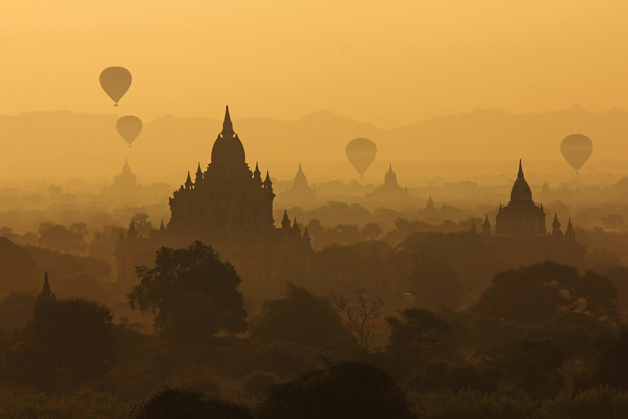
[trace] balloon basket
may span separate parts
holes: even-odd
[[[115,102],[114,107],[118,107],[118,104],[116,103]]]

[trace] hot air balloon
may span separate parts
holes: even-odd
[[[142,130],[143,126],[142,121],[137,117],[132,115],[128,115],[122,117],[117,120],[116,127],[118,132],[123,139],[128,143],[130,148],[134,140],[138,137]]]
[[[369,167],[375,158],[377,153],[377,147],[373,141],[365,138],[356,138],[348,143],[346,147],[346,154],[349,161],[360,175],[361,179],[365,172]]]
[[[564,138],[560,146],[562,155],[569,164],[575,169],[577,174],[580,168],[584,165],[591,155],[593,146],[592,141],[586,136],[579,134],[573,134]]]
[[[102,71],[99,78],[101,86],[107,95],[115,102],[114,106],[118,106],[118,102],[128,90],[132,81],[131,73],[125,68],[121,67],[109,67]]]

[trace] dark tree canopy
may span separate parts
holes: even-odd
[[[35,306],[34,315],[26,328],[19,333],[17,345],[5,353],[3,375],[12,382],[29,385],[44,390],[55,390],[70,389],[102,379],[113,365],[114,349],[112,314],[109,308],[90,301],[79,299],[68,299],[54,302],[38,302]]]
[[[197,342],[210,338],[220,331],[236,333],[245,331],[247,314],[244,308],[242,294],[237,290],[241,280],[233,266],[227,262],[222,262],[211,246],[198,241],[186,248],[173,249],[164,247],[157,251],[154,268],[150,269],[145,266],[136,268],[140,282],[127,297],[132,308],[138,307],[143,313],[148,312],[155,315],[155,330],[186,341]]]
[[[315,369],[287,382],[269,387],[265,396],[257,411],[257,419],[346,419],[350,418],[373,419],[391,418],[400,419],[410,419],[414,418],[401,390],[387,373],[369,364],[353,362],[335,364],[327,369]]]
[[[617,319],[617,311],[616,307],[617,291],[612,282],[606,277],[588,270],[582,277],[575,268],[548,261],[546,262],[500,272],[493,278],[492,283],[475,305],[473,309],[483,317],[515,322],[532,324],[554,319],[562,313],[569,312],[585,313],[598,317]]]
[[[5,292],[9,292],[19,290],[29,290],[37,285],[34,274],[35,261],[25,249],[4,237],[0,237],[0,291]]]
[[[540,397],[554,397],[564,385],[564,378],[561,372],[564,362],[564,355],[559,345],[553,339],[541,339],[537,340],[525,338],[515,342],[506,348],[492,348],[485,351],[480,358],[482,358],[486,367],[498,372],[504,381],[514,385],[530,395]]]
[[[185,389],[165,389],[154,394],[149,401],[141,405],[134,413],[134,419],[252,419],[253,417],[250,411],[246,407],[219,398],[213,395],[208,395],[197,391]]]
[[[421,368],[430,361],[437,359],[443,359],[455,357],[456,351],[456,346],[454,342],[455,332],[452,325],[427,309],[408,308],[401,312],[402,321],[396,317],[387,317],[386,320],[391,330],[386,352],[401,359],[416,368]]]
[[[465,294],[463,285],[458,272],[454,269],[445,261],[437,255],[432,252],[426,252],[419,255],[412,255],[410,271],[406,279],[407,289],[414,295],[419,306],[431,309],[437,309],[443,307],[455,309],[461,305]]]
[[[591,375],[595,384],[606,386],[624,391],[628,390],[628,364],[626,361],[628,358],[628,327],[623,325],[616,334],[609,334],[604,336],[599,339],[598,344],[599,355],[595,361]]]
[[[294,342],[307,346],[329,346],[344,345],[349,342],[356,344],[355,339],[344,325],[339,314],[328,301],[311,293],[307,289],[288,283],[284,298],[267,302],[264,306],[261,314],[252,327],[251,333],[252,337],[263,342],[283,341]]]

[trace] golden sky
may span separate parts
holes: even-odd
[[[3,2],[0,18],[0,115],[37,110],[67,110],[100,114],[118,112],[98,84],[99,71],[109,66],[125,66],[133,73],[134,83],[121,102],[119,112],[136,114],[146,122],[160,115],[221,117],[225,104],[230,104],[234,118],[258,116],[292,120],[323,108],[389,129],[438,115],[463,113],[478,108],[500,108],[514,113],[537,112],[567,108],[576,103],[591,111],[603,111],[613,106],[628,110],[628,1],[603,0],[494,0],[367,0],[355,1],[291,0],[177,0],[26,0]]]

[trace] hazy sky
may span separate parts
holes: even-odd
[[[197,0],[23,0],[3,3],[0,19],[0,98],[0,114],[39,110],[66,110],[102,114],[117,111],[98,85],[98,76],[103,67],[126,66],[134,76],[133,85],[121,102],[120,113],[134,113],[146,121],[161,115],[220,117],[224,104],[230,104],[235,118],[258,116],[291,120],[323,108],[389,128],[444,114],[457,114],[479,108],[501,108],[514,113],[564,109],[576,103],[592,111],[603,111],[613,106],[628,109],[628,1],[531,0],[519,1],[429,0],[293,1]]]

